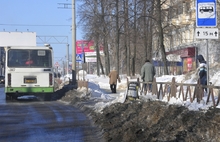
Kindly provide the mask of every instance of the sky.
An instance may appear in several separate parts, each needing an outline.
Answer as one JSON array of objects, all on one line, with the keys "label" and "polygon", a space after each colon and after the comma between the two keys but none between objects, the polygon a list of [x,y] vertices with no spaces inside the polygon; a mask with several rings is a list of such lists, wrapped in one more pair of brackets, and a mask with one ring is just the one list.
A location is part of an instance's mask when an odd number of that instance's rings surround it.
[{"label": "sky", "polygon": [[[62,41],[63,44],[51,44],[54,50],[54,57],[55,57],[54,61],[62,61],[67,54],[67,47],[66,43],[70,44],[69,45],[69,53],[72,54],[72,33],[71,29],[72,21],[72,9],[64,9],[59,7],[64,7],[64,5],[58,3],[66,3],[71,4],[73,0],[0,0],[1,9],[0,10],[1,15],[0,22],[0,32],[28,32],[36,32],[36,36],[52,36],[58,38],[57,40]],[[82,32],[79,26],[76,24],[76,40],[82,40]],[[76,16],[77,14],[77,8],[80,3],[76,0]],[[54,38],[48,41],[54,42]],[[42,41],[37,39],[38,43]],[[40,46],[44,44],[36,44]],[[61,36],[64,38],[59,38]],[[71,8],[71,5],[68,6]],[[77,24],[77,19],[76,22]]]},{"label": "sky", "polygon": [[[121,80],[120,84],[118,81],[117,88],[117,93],[111,93],[110,90],[109,80],[108,76],[102,75],[100,77],[96,75],[92,74],[86,74],[86,72],[83,73],[81,70],[78,75],[77,73],[77,78],[82,79],[83,79],[83,77],[90,82],[88,86],[89,88],[87,94],[86,91],[86,87],[78,88],[78,91],[80,91],[83,93],[82,97],[90,93],[90,99],[97,100],[99,101],[93,106],[96,111],[100,113],[102,113],[102,111],[105,107],[115,103],[124,103],[124,101],[126,96],[127,86],[127,79],[126,75],[120,75]],[[168,103],[167,96],[160,100],[160,101],[167,102],[168,105],[175,105],[184,106],[190,110],[195,111],[200,111],[198,110],[206,111],[209,107],[213,106],[213,105],[211,97],[207,105],[206,103],[207,97],[206,93],[200,103],[199,102],[198,104],[196,100],[191,103],[189,99],[185,101],[182,100],[182,98],[176,98],[172,97]],[[159,82],[171,82],[173,77],[175,77],[175,79],[179,84],[180,82],[185,83],[196,84],[196,80],[195,78],[196,74],[192,74],[190,78],[188,79],[187,80],[185,75],[166,75],[158,77],[156,77],[156,81]],[[139,99],[145,101],[149,101],[149,100],[153,101],[158,100],[156,96],[151,94],[153,93],[149,93],[145,95],[140,93],[140,90],[139,92]],[[220,84],[220,71],[213,75],[210,79],[210,81],[214,83],[215,86]],[[135,79],[129,79],[129,81],[138,81]],[[217,102],[217,96],[215,96],[215,102]],[[220,109],[220,104],[216,107]],[[65,80],[64,78],[63,77],[60,79]],[[139,74],[135,76],[139,77]],[[177,97],[178,95],[179,91],[178,93],[177,91]]]}]

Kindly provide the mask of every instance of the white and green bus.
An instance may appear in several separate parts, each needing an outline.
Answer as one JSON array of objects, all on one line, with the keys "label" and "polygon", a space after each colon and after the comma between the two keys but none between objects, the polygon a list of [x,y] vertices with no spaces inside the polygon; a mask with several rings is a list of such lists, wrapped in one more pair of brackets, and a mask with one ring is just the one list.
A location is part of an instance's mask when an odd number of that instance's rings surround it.
[{"label": "white and green bus", "polygon": [[51,96],[54,92],[54,82],[53,59],[53,48],[48,45],[40,47],[29,46],[31,47],[12,46],[4,47],[5,51],[5,55],[6,59],[5,64],[5,89],[6,99],[9,100],[13,99],[17,99],[17,97],[29,95],[34,95],[44,100],[50,100]]}]

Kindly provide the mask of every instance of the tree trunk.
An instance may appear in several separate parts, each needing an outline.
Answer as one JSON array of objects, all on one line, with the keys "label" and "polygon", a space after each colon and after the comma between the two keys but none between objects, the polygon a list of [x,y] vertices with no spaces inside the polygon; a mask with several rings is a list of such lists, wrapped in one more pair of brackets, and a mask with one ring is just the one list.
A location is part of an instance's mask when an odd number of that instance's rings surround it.
[{"label": "tree trunk", "polygon": [[163,30],[162,26],[161,13],[161,0],[157,0],[157,4],[158,18],[157,23],[159,31],[159,43],[161,51],[162,59],[162,60],[164,63],[164,74],[167,75],[168,75],[167,61],[166,56],[164,44],[163,42],[164,42]]},{"label": "tree trunk", "polygon": [[[100,69],[99,65],[101,64],[100,56],[99,43],[99,35],[97,31],[95,31],[95,41],[96,53],[96,57],[97,63],[96,61],[97,72],[97,76],[100,76]],[[97,0],[94,1],[94,5],[95,15],[99,14],[98,13],[98,4]],[[95,21],[97,19],[97,15],[96,17]]]},{"label": "tree trunk", "polygon": [[[150,18],[147,20],[149,21],[148,24],[148,30],[149,28],[148,33],[148,46],[147,50],[148,48],[147,53],[148,51],[147,58],[150,60],[152,60],[152,56],[153,52],[152,51],[152,47],[153,33],[153,20],[154,19]],[[153,16],[154,5],[155,1],[153,0],[151,6],[150,16],[154,17]]]},{"label": "tree trunk", "polygon": [[125,30],[124,28],[125,32],[124,39],[125,46],[126,62],[126,71],[127,75],[130,75],[130,53],[129,38],[129,31],[128,27],[129,29],[128,25],[129,21],[128,16],[128,0],[125,0],[124,3],[125,15],[124,13],[125,26]]},{"label": "tree trunk", "polygon": [[136,18],[137,20],[137,14],[136,16],[137,11],[136,6],[136,0],[134,0],[134,38],[133,36],[134,40],[134,50],[133,55],[134,53],[133,57],[132,66],[132,74],[134,77],[135,73],[135,68],[136,54],[137,39],[137,27],[136,26],[137,22]]},{"label": "tree trunk", "polygon": [[107,29],[105,22],[106,24],[105,19],[105,14],[104,1],[101,1],[101,5],[102,17],[102,23],[104,23],[103,32],[104,36],[103,37],[104,53],[105,57],[105,73],[107,76],[110,72],[110,66],[109,57],[109,53],[107,39],[107,32],[106,27]]},{"label": "tree trunk", "polygon": [[119,61],[120,63],[119,54],[119,46],[120,38],[119,40],[120,36],[120,34],[119,36],[120,32],[119,29],[120,31],[119,26],[119,17],[118,13],[119,13],[118,9],[119,5],[118,4],[118,0],[116,0],[116,32],[117,30],[116,35],[116,69],[118,72],[119,74]]}]

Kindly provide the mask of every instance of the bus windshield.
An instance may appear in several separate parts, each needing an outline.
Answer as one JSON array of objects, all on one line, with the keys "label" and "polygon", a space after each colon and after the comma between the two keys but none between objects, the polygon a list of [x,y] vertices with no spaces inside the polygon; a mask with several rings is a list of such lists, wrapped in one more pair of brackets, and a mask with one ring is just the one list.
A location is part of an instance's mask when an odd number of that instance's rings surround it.
[{"label": "bus windshield", "polygon": [[32,67],[33,68],[51,68],[52,66],[52,59],[51,50],[47,50],[27,49],[10,49],[8,52],[8,63],[7,61],[8,67],[13,67],[28,68]]}]

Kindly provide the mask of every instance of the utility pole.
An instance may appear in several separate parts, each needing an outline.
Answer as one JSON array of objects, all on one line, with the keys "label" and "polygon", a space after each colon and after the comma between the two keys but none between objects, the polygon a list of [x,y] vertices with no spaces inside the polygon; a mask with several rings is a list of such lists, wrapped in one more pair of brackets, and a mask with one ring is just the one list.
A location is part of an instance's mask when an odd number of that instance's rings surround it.
[{"label": "utility pole", "polygon": [[[75,86],[76,86],[76,28],[75,13],[75,0],[72,0],[72,85]],[[57,8],[70,9],[71,4],[69,3],[58,3],[59,5],[63,5],[63,7],[59,7]]]},{"label": "utility pole", "polygon": [[69,74],[69,44],[67,44],[67,58],[66,56],[67,60],[66,58],[67,62],[67,74]]},{"label": "utility pole", "polygon": [[76,86],[76,29],[75,14],[75,0],[72,0],[72,4],[66,3],[58,3],[59,5],[63,5],[63,7],[59,7],[59,8],[70,9],[71,4],[72,6],[72,85]]},{"label": "utility pole", "polygon": [[72,0],[72,85],[76,85],[76,30],[75,15],[75,0]]}]

